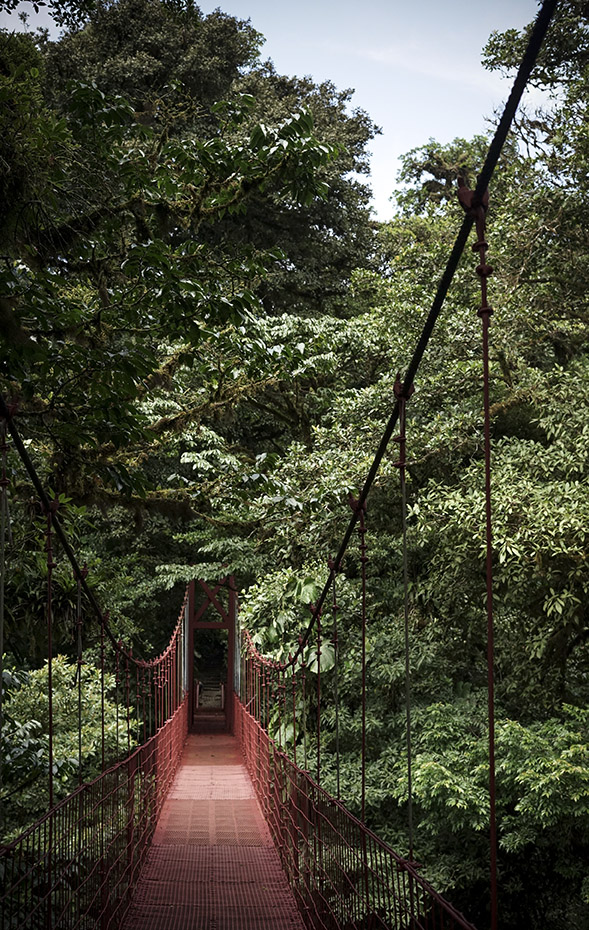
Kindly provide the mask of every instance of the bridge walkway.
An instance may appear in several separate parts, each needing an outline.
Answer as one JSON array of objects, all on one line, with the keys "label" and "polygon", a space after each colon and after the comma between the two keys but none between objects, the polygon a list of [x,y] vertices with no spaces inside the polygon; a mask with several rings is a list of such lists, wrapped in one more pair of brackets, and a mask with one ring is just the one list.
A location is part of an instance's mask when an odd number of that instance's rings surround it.
[{"label": "bridge walkway", "polygon": [[304,926],[259,805],[236,738],[226,733],[199,733],[188,736],[174,782],[164,804],[150,851],[122,930],[294,930],[304,930]]}]

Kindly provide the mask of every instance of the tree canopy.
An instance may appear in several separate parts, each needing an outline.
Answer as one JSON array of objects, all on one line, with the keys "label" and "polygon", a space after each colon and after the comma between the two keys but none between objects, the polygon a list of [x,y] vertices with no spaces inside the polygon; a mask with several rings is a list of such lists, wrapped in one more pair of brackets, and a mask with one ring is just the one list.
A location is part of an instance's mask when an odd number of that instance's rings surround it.
[{"label": "tree canopy", "polygon": [[[241,589],[242,615],[261,649],[282,658],[293,648],[349,515],[348,495],[360,487],[393,404],[395,375],[405,367],[463,212],[455,195],[457,178],[475,179],[489,142],[484,135],[443,144],[431,139],[404,157],[396,215],[389,224],[370,221],[367,186],[357,178],[367,167],[366,147],[377,130],[366,113],[351,109],[349,91],[282,74],[260,59],[261,38],[252,25],[218,12],[205,17],[193,4],[122,0],[95,5],[56,42],[2,35],[2,180],[0,321],[7,337],[0,372],[5,395],[19,397],[18,423],[47,482],[70,501],[63,508],[114,623],[144,648],[163,645],[177,613],[177,587],[192,577],[234,573]],[[587,9],[581,0],[561,2],[532,81],[551,95],[543,109],[519,115],[493,182],[488,217],[492,315],[491,336],[499,850],[502,926],[557,929],[588,924],[589,805],[588,670],[588,283]],[[486,925],[487,851],[485,604],[479,295],[474,262],[466,251],[408,407],[409,550],[416,852],[428,878],[474,921]],[[398,472],[392,451],[384,461],[368,506],[369,697],[367,820],[402,853],[407,849],[401,513]],[[352,810],[359,812],[359,554],[351,549],[338,579],[342,793]],[[9,647],[16,665],[42,665],[42,579],[36,579],[40,534],[15,530],[8,579]],[[514,69],[528,32],[492,34],[483,56],[487,68]],[[325,660],[325,787],[335,784],[334,713],[329,681],[332,653]],[[73,649],[67,620],[73,594],[65,572],[59,583],[62,651]],[[14,461],[15,507],[25,512],[29,493]]]}]

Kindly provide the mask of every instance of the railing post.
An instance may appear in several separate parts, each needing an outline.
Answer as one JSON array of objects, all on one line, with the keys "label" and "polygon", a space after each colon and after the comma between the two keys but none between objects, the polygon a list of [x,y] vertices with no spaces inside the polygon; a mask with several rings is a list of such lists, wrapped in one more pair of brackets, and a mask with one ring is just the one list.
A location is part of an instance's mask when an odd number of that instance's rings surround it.
[{"label": "railing post", "polygon": [[128,887],[129,900],[130,900],[134,883],[135,853],[135,837],[134,833],[135,819],[135,775],[137,767],[137,753],[135,753],[129,759],[126,766],[127,772],[127,858],[129,878]]},{"label": "railing post", "polygon": [[101,821],[99,826],[100,834],[100,866],[99,870],[100,878],[100,930],[108,930],[108,917],[107,870],[105,854],[105,841],[104,832],[105,826],[108,821],[105,815],[105,793],[104,772],[101,781],[101,803],[100,807],[101,815]]}]

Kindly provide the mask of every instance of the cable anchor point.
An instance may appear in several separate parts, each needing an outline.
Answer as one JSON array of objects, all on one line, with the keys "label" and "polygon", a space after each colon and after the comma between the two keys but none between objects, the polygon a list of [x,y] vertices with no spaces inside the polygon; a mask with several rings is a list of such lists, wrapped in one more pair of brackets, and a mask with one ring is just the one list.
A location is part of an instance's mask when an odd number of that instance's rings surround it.
[{"label": "cable anchor point", "polygon": [[458,199],[466,213],[474,218],[476,226],[477,240],[472,246],[472,250],[479,253],[480,262],[476,270],[480,280],[481,290],[481,306],[477,312],[479,317],[486,317],[487,321],[493,312],[493,308],[487,303],[487,278],[493,274],[493,267],[485,261],[488,244],[485,237],[486,229],[486,214],[489,202],[489,190],[485,191],[482,198],[477,198],[476,193],[467,187],[464,178],[458,177]]},{"label": "cable anchor point", "polygon": [[367,509],[366,500],[364,500],[360,505],[360,501],[351,494],[348,494],[348,503],[352,511],[356,514],[366,514]]},{"label": "cable anchor point", "polygon": [[415,387],[413,383],[406,385],[404,381],[402,381],[400,372],[398,372],[396,378],[393,389],[395,397],[400,401],[403,400],[408,401],[415,392]]}]

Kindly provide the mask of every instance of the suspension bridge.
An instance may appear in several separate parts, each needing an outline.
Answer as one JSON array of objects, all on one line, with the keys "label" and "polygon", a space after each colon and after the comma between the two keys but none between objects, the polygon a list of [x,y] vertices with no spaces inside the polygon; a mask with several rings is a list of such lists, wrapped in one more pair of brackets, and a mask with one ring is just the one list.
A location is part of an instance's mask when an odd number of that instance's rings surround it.
[{"label": "suspension bridge", "polygon": [[[556,5],[556,0],[548,0],[543,5],[474,192],[462,185],[457,193],[466,212],[422,332],[403,379],[396,379],[394,407],[362,490],[350,503],[352,515],[337,554],[328,560],[327,577],[306,629],[284,663],[260,654],[248,632],[239,628],[234,578],[190,582],[168,647],[154,660],[139,659],[114,634],[65,533],[56,501],[48,497],[17,428],[18,407],[0,399],[2,470],[0,612],[3,616],[8,483],[7,455],[19,454],[43,508],[46,540],[49,733],[49,807],[45,816],[0,850],[1,930],[91,930],[224,930],[228,928],[323,928],[327,930],[474,930],[473,925],[423,878],[413,855],[408,607],[405,612],[407,682],[408,856],[401,856],[366,827],[366,500],[390,441],[397,443],[401,494],[405,516],[406,412],[421,361],[472,228],[476,227],[481,303],[486,475],[487,629],[489,731],[489,923],[492,930],[498,927],[495,803],[491,482],[488,331],[492,308],[488,305],[485,224],[488,185]],[[97,622],[101,689],[101,773],[56,803],[53,749],[53,577],[57,547],[72,566],[77,586],[79,769],[82,773],[82,696],[85,683],[84,612]],[[359,541],[362,656],[361,817],[352,816],[341,797],[332,797],[321,787],[322,648],[329,639],[337,660],[337,584],[355,530]],[[195,641],[206,632],[223,632],[227,640],[226,661],[207,670],[195,667]],[[111,690],[109,675],[115,679],[116,743],[114,754],[106,738],[105,705]],[[313,739],[313,773],[307,768],[307,740]],[[314,674],[309,667],[311,645],[316,653]]]},{"label": "suspension bridge", "polygon": [[[289,668],[260,656],[247,635],[242,652],[235,648],[239,638],[234,581],[229,578],[212,587],[204,582],[190,583],[170,645],[154,662],[137,661],[115,643],[116,690],[121,692],[121,740],[141,745],[50,809],[46,816],[1,851],[3,892],[1,927],[126,928],[203,928],[404,927],[472,930],[472,926],[420,876],[414,863],[396,854],[336,799],[327,794],[309,772],[288,755],[283,745],[286,726],[297,727],[297,708],[305,708],[305,662]],[[201,706],[194,668],[194,646],[203,630],[228,632],[224,706]],[[104,658],[107,623],[102,619],[101,644]],[[274,737],[269,734],[271,716],[277,716]],[[83,683],[83,662],[77,679]]]}]

